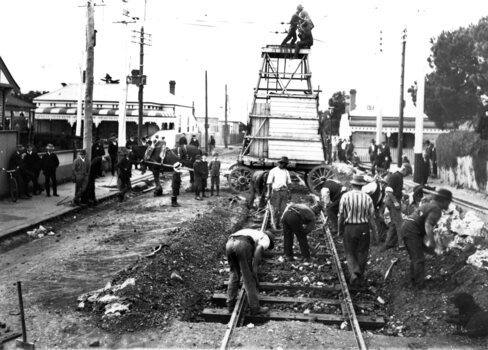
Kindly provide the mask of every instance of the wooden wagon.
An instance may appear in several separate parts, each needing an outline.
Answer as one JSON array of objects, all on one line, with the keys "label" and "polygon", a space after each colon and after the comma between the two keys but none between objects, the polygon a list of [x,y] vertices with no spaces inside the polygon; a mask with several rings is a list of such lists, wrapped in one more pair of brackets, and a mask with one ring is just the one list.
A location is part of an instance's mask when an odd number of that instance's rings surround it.
[{"label": "wooden wagon", "polygon": [[249,116],[246,136],[236,164],[231,167],[229,177],[230,188],[237,193],[247,191],[249,188],[252,172],[258,169],[269,169],[277,165],[278,160],[283,156],[287,156],[290,161],[288,169],[304,177],[309,188],[317,193],[323,180],[331,174],[330,169],[325,163],[327,147],[325,131],[318,112],[320,90],[312,89],[310,65],[308,58],[311,49],[301,49],[298,55],[294,59],[294,48],[281,46],[269,45],[262,49],[262,66],[259,72],[257,86],[254,91],[253,107]]}]

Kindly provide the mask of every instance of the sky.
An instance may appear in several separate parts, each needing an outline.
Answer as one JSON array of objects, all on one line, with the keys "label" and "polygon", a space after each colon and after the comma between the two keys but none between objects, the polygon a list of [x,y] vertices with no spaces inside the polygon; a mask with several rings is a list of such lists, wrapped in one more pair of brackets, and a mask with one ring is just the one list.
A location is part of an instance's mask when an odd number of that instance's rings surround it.
[{"label": "sky", "polygon": [[[128,18],[122,16],[123,0],[97,0],[95,10],[95,26],[97,33],[94,76],[98,84],[107,72],[114,78],[120,78],[139,67],[139,46],[130,37],[133,30],[139,31],[142,25],[152,36],[151,46],[145,46],[144,71],[148,78],[148,88],[168,92],[170,80],[176,80],[176,93],[190,103],[195,102],[197,116],[205,116],[205,71],[208,78],[208,105],[209,117],[224,118],[225,84],[228,88],[229,104],[229,119],[245,122],[249,113],[261,63],[261,48],[269,44],[279,44],[286,35],[287,24],[300,1],[286,0],[204,0],[126,0],[131,17],[140,18],[134,23],[126,24],[116,23]],[[314,88],[321,87],[320,109],[326,109],[328,100],[334,92],[357,89],[357,105],[374,105],[380,97],[386,111],[398,111],[400,86],[402,32],[407,27],[405,75],[405,90],[427,70],[426,61],[429,54],[429,39],[437,36],[444,30],[450,31],[478,22],[481,17],[488,15],[488,1],[482,0],[413,0],[407,1],[387,0],[307,1],[300,2],[309,13],[315,26],[313,33],[315,41],[309,58]],[[86,14],[86,1],[74,0],[0,0],[2,19],[0,23],[1,37],[0,54],[24,94],[31,90],[53,91],[59,89],[62,83],[79,83],[79,65],[84,61]],[[380,36],[383,50],[380,55]]]}]

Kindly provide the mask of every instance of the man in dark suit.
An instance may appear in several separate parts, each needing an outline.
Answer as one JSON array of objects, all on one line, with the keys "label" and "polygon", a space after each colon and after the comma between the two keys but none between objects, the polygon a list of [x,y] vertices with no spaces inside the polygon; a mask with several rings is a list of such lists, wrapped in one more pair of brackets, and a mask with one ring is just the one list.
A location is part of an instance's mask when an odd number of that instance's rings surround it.
[{"label": "man in dark suit", "polygon": [[59,165],[59,160],[56,154],[53,153],[54,147],[51,143],[46,146],[46,154],[42,157],[41,164],[41,168],[43,172],[45,179],[45,185],[46,193],[47,197],[50,197],[50,186],[52,182],[53,193],[53,197],[54,196],[58,197],[57,190],[56,170]]},{"label": "man in dark suit", "polygon": [[38,178],[40,173],[41,167],[41,160],[37,152],[34,152],[32,144],[27,144],[27,151],[25,155],[24,159],[26,178],[26,187],[28,191],[28,186],[31,181],[33,186],[32,191],[33,195],[37,195],[41,193],[40,184],[39,186]]},{"label": "man in dark suit", "polygon": [[25,157],[25,149],[23,145],[19,144],[16,148],[16,152],[12,155],[9,161],[9,167],[8,165],[9,170],[16,170],[13,176],[17,181],[20,198],[25,199],[29,199],[32,197],[28,193],[26,183],[26,177],[24,157]]},{"label": "man in dark suit", "polygon": [[[96,138],[94,143],[92,146],[92,153],[91,157],[92,161],[92,163],[94,159],[98,157],[102,158],[105,154],[105,152],[102,141],[98,138]],[[103,177],[102,168],[102,161],[95,163],[96,168],[94,169],[95,173],[95,177]]]},{"label": "man in dark suit", "polygon": [[125,148],[121,153],[122,155],[121,160],[117,163],[118,177],[118,181],[119,195],[118,193],[119,202],[123,202],[126,194],[131,188],[131,180],[130,182],[131,174],[131,170],[132,166],[128,156],[128,152]]},{"label": "man in dark suit", "polygon": [[116,167],[117,161],[118,147],[118,143],[117,139],[114,134],[112,134],[109,140],[108,151],[110,157],[111,165],[111,173],[113,177],[115,174]]},{"label": "man in dark suit", "polygon": [[184,133],[183,133],[178,142],[179,144],[179,146],[186,146],[188,143],[186,138],[186,134]]}]

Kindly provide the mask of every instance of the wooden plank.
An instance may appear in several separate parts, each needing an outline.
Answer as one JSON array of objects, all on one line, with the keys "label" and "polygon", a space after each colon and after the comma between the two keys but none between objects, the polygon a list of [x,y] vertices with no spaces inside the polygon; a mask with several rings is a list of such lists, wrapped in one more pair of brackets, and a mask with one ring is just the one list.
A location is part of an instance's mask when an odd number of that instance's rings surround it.
[{"label": "wooden plank", "polygon": [[303,163],[310,161],[323,161],[322,144],[321,146],[320,137],[312,141],[311,140],[305,141],[293,139],[294,140],[286,140],[274,138],[270,138],[268,142],[269,146],[269,158],[278,158],[284,155],[286,155],[289,159],[298,160]]},{"label": "wooden plank", "polygon": [[[286,284],[282,283],[278,283],[260,282],[260,290],[264,290],[268,291],[273,290],[287,290],[293,292],[299,291],[299,290],[303,291],[326,292],[340,292],[340,287],[339,285],[331,287],[327,286],[322,286],[320,287],[316,286],[294,285]],[[228,287],[228,281],[223,282],[223,287]]]},{"label": "wooden plank", "polygon": [[[324,303],[322,304],[341,306],[341,300],[337,299],[312,298],[298,297],[283,297],[262,295],[258,297],[260,301],[268,303],[292,303],[292,304],[296,303],[300,304],[311,303]],[[216,305],[221,306],[226,306],[227,294],[223,293],[214,293],[212,298]],[[355,306],[361,308],[365,309],[374,307],[374,303],[354,303]]]},{"label": "wooden plank", "polygon": [[286,120],[291,119],[299,121],[306,120],[314,121],[318,120],[318,116],[310,117],[294,116],[274,115],[268,115],[270,116],[265,115],[251,114],[249,115],[251,119],[259,119],[266,118],[275,119]]},{"label": "wooden plank", "polygon": [[[320,314],[312,313],[308,314],[287,312],[277,312],[271,311],[265,315],[253,316],[249,314],[245,314],[245,322],[262,323],[272,320],[283,321],[288,321],[319,322],[325,324],[340,324],[345,321],[344,317],[342,315],[328,314]],[[226,309],[221,309],[205,308],[201,314],[207,321],[222,322],[222,323],[227,322],[230,317],[230,315]],[[381,328],[385,325],[385,321],[383,317],[369,316],[358,316],[358,320],[362,327],[369,329]]]}]

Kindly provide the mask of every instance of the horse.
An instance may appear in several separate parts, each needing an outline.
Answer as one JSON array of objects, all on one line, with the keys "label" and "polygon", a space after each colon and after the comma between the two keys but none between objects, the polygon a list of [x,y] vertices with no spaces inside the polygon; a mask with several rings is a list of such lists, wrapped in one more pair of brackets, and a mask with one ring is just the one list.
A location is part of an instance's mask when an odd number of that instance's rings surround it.
[{"label": "horse", "polygon": [[[150,147],[147,148],[142,160],[141,163],[144,173],[146,166],[152,173],[154,178],[155,186],[154,196],[162,196],[162,186],[160,180],[160,175],[164,173],[164,171],[173,171],[173,164],[180,162],[185,167],[192,169],[197,155],[202,155],[202,151],[197,147],[190,145],[181,146],[171,149],[162,144],[155,147],[156,148]],[[190,182],[193,187],[193,172],[190,170]]]}]

